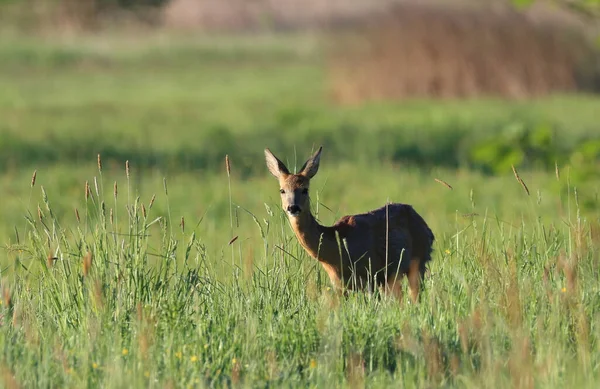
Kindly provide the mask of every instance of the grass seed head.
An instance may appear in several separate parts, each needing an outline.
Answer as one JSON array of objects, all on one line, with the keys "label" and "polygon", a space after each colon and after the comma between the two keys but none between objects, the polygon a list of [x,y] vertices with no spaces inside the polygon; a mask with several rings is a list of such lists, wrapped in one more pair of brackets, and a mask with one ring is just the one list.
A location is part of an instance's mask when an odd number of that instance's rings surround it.
[{"label": "grass seed head", "polygon": [[114,223],[113,207],[112,209],[111,207],[109,212],[110,220],[110,224],[113,225]]},{"label": "grass seed head", "polygon": [[144,205],[145,204],[141,204],[141,208],[142,214],[145,220],[147,218],[147,214],[146,209]]},{"label": "grass seed head", "polygon": [[38,218],[41,222],[42,221],[44,216],[42,211],[39,205],[39,203],[37,207]]},{"label": "grass seed head", "polygon": [[116,180],[114,183],[114,198],[116,199],[118,195],[118,185]]},{"label": "grass seed head", "polygon": [[228,177],[230,176],[231,167],[230,166],[230,160],[228,155],[226,155],[225,159],[226,169]]},{"label": "grass seed head", "polygon": [[449,184],[446,182],[440,179],[436,178],[434,180],[439,183],[447,187],[448,189],[453,190],[453,187]]},{"label": "grass seed head", "polygon": [[183,215],[181,218],[180,225],[183,233],[185,230],[185,221]]},{"label": "grass seed head", "polygon": [[37,170],[34,170],[31,180],[31,187],[33,188],[35,185],[37,173]]},{"label": "grass seed head", "polygon": [[514,175],[517,180],[521,185],[529,197],[530,194],[529,190],[524,182],[519,175],[514,165],[511,165]]},{"label": "grass seed head", "polygon": [[155,194],[154,194],[151,199],[150,203],[149,204],[148,210],[149,208],[149,210],[153,208],[152,207],[155,201]]},{"label": "grass seed head", "polygon": [[129,160],[126,160],[125,166],[126,170],[126,176],[128,180],[130,177],[130,165]]},{"label": "grass seed head", "polygon": [[89,199],[90,191],[89,183],[87,180],[85,183],[85,200],[87,201]]},{"label": "grass seed head", "polygon": [[97,156],[97,160],[98,168],[99,172],[102,172],[102,165],[101,156],[99,153]]},{"label": "grass seed head", "polygon": [[80,221],[80,217],[79,212],[77,208],[75,208],[75,212],[76,218],[78,223],[80,223],[81,219]]}]

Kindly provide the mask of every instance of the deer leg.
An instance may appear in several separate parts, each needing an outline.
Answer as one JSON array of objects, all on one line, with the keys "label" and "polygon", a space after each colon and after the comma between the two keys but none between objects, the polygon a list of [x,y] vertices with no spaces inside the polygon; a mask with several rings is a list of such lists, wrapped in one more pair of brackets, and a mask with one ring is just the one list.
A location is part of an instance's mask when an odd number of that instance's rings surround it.
[{"label": "deer leg", "polygon": [[411,296],[413,303],[417,302],[422,280],[423,274],[420,258],[414,256],[411,260],[407,274]]},{"label": "deer leg", "polygon": [[389,284],[386,287],[386,293],[393,296],[394,297],[400,302],[402,301],[403,294],[402,285],[402,281],[403,280],[400,279],[396,280],[391,280]]}]

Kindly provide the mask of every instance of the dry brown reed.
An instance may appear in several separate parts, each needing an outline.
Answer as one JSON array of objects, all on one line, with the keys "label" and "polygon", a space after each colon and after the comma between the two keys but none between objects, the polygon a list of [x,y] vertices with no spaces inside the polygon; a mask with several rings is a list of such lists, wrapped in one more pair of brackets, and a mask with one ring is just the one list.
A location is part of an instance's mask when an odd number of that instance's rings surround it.
[{"label": "dry brown reed", "polygon": [[557,91],[571,91],[585,88],[581,84],[586,61],[594,55],[594,50],[582,33],[559,23],[535,22],[518,12],[508,10],[498,11],[491,8],[421,4],[412,2],[392,6],[388,12],[373,14],[358,27],[346,31],[333,33],[328,57],[328,72],[332,98],[340,104],[355,104],[373,100],[424,98],[475,98],[489,96],[517,99],[541,96]]}]

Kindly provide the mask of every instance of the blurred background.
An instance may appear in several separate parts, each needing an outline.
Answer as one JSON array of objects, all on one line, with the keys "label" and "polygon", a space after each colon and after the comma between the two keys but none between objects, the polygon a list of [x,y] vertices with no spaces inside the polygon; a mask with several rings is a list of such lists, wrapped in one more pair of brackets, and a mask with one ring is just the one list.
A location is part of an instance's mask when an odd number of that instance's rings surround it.
[{"label": "blurred background", "polygon": [[[330,178],[341,172],[378,169],[393,177],[395,169],[414,172],[415,177],[443,173],[451,179],[465,172],[483,177],[510,176],[512,165],[522,170],[553,176],[568,168],[570,185],[591,186],[581,193],[582,206],[596,209],[600,153],[599,123],[600,59],[599,1],[589,0],[442,0],[414,1],[374,0],[0,0],[0,168],[6,200],[0,216],[8,222],[19,219],[30,195],[29,176],[34,169],[43,170],[46,183],[60,193],[59,205],[69,216],[81,197],[83,180],[91,180],[97,154],[101,154],[106,168],[122,172],[125,159],[130,161],[140,193],[148,184],[153,191],[165,175],[181,184],[181,208],[189,206],[190,190],[198,197],[189,211],[198,217],[215,201],[225,215],[229,204],[220,201],[222,182],[212,185],[210,179],[222,174],[225,154],[231,157],[233,174],[240,180],[268,179],[261,150],[267,146],[292,166],[301,164],[315,146],[324,145],[324,160],[331,169]],[[257,201],[271,192],[261,188],[254,198],[242,190],[237,200]],[[353,204],[352,210],[361,210],[371,198],[365,193],[364,205]],[[400,187],[396,197],[411,197]]]}]

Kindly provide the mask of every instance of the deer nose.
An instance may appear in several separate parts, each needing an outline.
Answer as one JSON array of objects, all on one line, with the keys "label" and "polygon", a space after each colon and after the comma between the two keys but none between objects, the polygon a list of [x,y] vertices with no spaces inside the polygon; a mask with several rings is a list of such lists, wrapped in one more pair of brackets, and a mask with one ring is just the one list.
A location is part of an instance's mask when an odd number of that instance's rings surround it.
[{"label": "deer nose", "polygon": [[301,208],[297,205],[291,205],[287,207],[287,211],[290,215],[294,216],[298,215],[301,211]]}]

